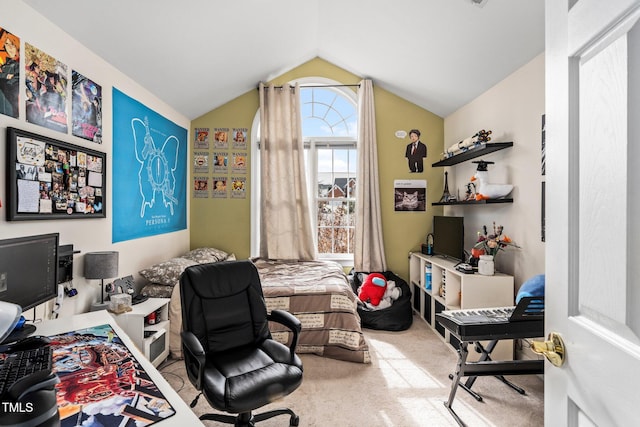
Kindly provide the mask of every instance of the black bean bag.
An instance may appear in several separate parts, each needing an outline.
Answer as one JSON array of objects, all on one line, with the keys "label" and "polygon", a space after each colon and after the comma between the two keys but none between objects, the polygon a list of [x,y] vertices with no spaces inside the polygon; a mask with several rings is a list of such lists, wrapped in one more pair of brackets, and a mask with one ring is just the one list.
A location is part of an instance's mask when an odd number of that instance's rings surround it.
[{"label": "black bean bag", "polygon": [[[413,317],[411,291],[406,281],[399,277],[390,271],[382,272],[386,279],[394,281],[397,287],[401,289],[401,296],[393,302],[391,306],[383,309],[375,310],[371,310],[359,303],[357,308],[361,321],[361,327],[376,330],[399,331],[406,330],[412,325]],[[367,273],[353,272],[349,276],[351,285],[356,295]]]}]

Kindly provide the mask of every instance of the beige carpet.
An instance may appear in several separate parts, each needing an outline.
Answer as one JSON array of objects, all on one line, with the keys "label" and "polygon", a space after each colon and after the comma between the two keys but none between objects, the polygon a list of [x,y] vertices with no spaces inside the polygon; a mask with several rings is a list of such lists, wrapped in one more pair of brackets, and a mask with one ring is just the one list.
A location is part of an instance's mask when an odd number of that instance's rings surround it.
[{"label": "beige carpet", "polygon": [[[313,355],[301,355],[304,365],[304,377],[302,385],[293,394],[264,408],[269,409],[288,406],[300,416],[300,426],[361,427],[458,426],[443,404],[448,397],[451,382],[447,376],[454,371],[457,357],[452,348],[444,344],[421,319],[414,317],[414,324],[409,330],[401,332],[364,331],[372,352],[372,364],[366,365],[329,359]],[[526,390],[526,395],[521,395],[494,377],[479,377],[472,388],[483,396],[483,402],[479,402],[459,387],[453,408],[469,427],[484,426],[543,426],[543,381],[537,376],[515,376],[507,378]],[[160,367],[164,376],[189,404],[197,393],[187,379],[182,361],[169,360]],[[281,416],[256,424],[262,427],[288,427],[288,416]],[[212,411],[202,396],[194,410],[198,415]],[[209,426],[224,425],[211,421],[204,421]]]}]

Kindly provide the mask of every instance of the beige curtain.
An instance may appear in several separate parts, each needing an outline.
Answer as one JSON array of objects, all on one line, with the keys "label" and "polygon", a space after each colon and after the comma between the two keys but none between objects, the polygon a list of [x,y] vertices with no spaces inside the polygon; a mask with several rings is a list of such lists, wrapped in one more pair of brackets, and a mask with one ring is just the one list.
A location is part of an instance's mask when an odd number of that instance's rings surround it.
[{"label": "beige curtain", "polygon": [[356,191],[356,214],[354,267],[355,271],[370,272],[382,272],[387,270],[384,251],[379,190],[376,128],[373,86],[371,79],[361,80],[358,95],[358,152]]},{"label": "beige curtain", "polygon": [[299,105],[299,88],[286,85],[282,88],[266,87],[261,83],[259,87],[260,99],[260,118],[261,132],[260,141],[261,195],[260,256],[264,258],[294,260],[311,260],[315,258],[315,250],[307,192],[304,164],[304,150],[301,127],[301,117]]}]

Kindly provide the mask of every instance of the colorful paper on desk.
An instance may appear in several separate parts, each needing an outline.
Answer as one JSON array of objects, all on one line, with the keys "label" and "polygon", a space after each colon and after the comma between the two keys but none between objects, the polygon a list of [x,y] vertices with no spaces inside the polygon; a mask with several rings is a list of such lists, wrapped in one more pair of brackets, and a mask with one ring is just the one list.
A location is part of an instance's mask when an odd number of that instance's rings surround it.
[{"label": "colorful paper on desk", "polygon": [[176,414],[175,410],[135,358],[109,325],[103,325],[50,336],[53,353],[53,369],[59,377],[61,381],[56,387],[59,412],[62,426],[90,425],[95,426],[147,426]]}]

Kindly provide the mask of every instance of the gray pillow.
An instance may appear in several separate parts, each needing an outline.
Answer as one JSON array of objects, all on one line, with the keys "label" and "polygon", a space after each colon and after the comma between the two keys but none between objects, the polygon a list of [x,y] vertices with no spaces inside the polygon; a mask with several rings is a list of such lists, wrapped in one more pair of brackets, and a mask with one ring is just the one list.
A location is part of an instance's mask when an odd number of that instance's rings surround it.
[{"label": "gray pillow", "polygon": [[194,261],[199,264],[205,263],[225,261],[229,256],[229,254],[222,250],[214,248],[204,247],[202,248],[198,248],[190,251],[181,257]]},{"label": "gray pillow", "polygon": [[176,257],[139,271],[140,275],[150,282],[170,286],[174,286],[179,283],[179,280],[182,273],[187,267],[198,264],[196,261],[182,257]]}]

